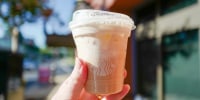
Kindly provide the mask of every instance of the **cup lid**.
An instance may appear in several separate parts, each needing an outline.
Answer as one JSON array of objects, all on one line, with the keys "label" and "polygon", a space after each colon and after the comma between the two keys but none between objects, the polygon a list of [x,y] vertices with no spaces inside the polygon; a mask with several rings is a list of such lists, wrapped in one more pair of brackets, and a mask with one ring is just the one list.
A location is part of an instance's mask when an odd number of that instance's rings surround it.
[{"label": "cup lid", "polygon": [[86,25],[92,25],[90,24],[101,25],[107,25],[118,26],[127,28],[131,30],[133,30],[137,27],[134,25],[134,21],[128,16],[124,14],[112,12],[107,11],[95,10],[89,9],[85,9],[83,10],[78,10],[74,12],[72,20],[69,24],[69,25],[71,29]]}]

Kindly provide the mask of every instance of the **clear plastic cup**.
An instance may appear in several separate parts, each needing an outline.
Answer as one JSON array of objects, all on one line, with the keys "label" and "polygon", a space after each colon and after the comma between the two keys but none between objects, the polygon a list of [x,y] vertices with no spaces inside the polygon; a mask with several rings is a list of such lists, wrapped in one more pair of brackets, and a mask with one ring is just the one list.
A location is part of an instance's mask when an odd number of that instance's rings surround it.
[{"label": "clear plastic cup", "polygon": [[73,36],[77,50],[77,54],[79,58],[85,61],[88,65],[88,78],[86,84],[86,91],[93,93],[97,95],[104,95],[113,94],[121,91],[123,86],[124,80],[124,71],[125,61],[127,49],[127,44],[128,38],[131,34],[131,30],[135,29],[135,27],[134,23],[130,17],[126,15],[112,12],[96,10],[79,10],[75,12],[74,12],[72,21],[70,23],[70,27],[72,31]]}]

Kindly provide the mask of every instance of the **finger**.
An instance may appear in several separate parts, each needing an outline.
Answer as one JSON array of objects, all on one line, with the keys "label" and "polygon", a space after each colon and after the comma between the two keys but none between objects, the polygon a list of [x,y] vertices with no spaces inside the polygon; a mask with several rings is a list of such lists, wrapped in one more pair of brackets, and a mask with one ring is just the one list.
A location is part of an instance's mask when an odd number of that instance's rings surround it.
[{"label": "finger", "polygon": [[108,9],[114,4],[116,0],[105,0],[104,3],[105,1],[105,5],[104,6]]},{"label": "finger", "polygon": [[130,85],[126,84],[125,86],[124,84],[122,91],[116,94],[113,94],[105,97],[101,100],[122,100],[129,91],[130,89]]},{"label": "finger", "polygon": [[101,9],[102,5],[103,5],[103,1],[101,0],[92,0],[92,2],[90,2],[90,5],[95,9]]},{"label": "finger", "polygon": [[128,77],[127,76],[127,70],[125,68],[124,73],[124,78]]},{"label": "finger", "polygon": [[93,1],[91,0],[84,0],[88,3],[91,3]]},{"label": "finger", "polygon": [[94,94],[89,93],[84,89],[83,89],[80,96],[80,100],[98,100],[97,96]]},{"label": "finger", "polygon": [[87,67],[86,63],[85,63],[81,60],[77,58],[76,57],[76,61],[74,69],[72,73],[67,80],[63,82],[57,93],[55,95],[52,100],[77,100],[80,94],[80,93],[84,86],[87,78]]}]

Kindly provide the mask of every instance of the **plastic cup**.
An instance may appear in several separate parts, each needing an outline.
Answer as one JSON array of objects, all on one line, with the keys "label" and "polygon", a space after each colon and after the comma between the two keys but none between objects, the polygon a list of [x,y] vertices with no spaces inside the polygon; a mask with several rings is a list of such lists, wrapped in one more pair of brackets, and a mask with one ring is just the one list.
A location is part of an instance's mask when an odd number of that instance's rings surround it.
[{"label": "plastic cup", "polygon": [[77,50],[77,53],[78,57],[86,62],[88,66],[88,78],[87,80],[85,89],[89,92],[98,95],[104,95],[113,94],[121,91],[123,86],[124,80],[124,71],[125,61],[127,49],[127,44],[128,38],[131,34],[131,30],[135,29],[134,23],[130,17],[126,15],[112,12],[96,10],[79,10],[75,12],[74,12],[72,21],[70,23],[70,27],[72,31],[73,36]]}]

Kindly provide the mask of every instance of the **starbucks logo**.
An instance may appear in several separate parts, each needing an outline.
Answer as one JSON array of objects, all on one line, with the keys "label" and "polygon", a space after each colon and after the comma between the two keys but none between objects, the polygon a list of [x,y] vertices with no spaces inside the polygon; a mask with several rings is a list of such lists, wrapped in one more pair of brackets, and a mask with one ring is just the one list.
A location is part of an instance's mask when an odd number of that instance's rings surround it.
[{"label": "starbucks logo", "polygon": [[112,73],[114,69],[113,70],[114,67],[113,60],[107,56],[103,57],[102,56],[102,60],[101,58],[100,61],[98,65],[99,66],[94,67],[96,66],[89,66],[92,68],[90,68],[92,72],[93,73],[99,76],[106,76]]}]

